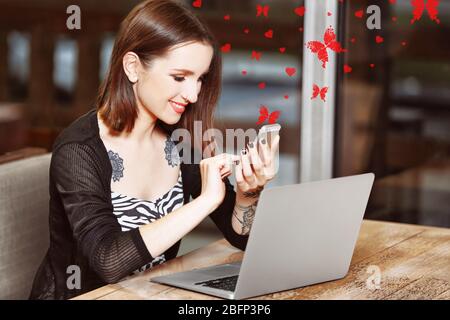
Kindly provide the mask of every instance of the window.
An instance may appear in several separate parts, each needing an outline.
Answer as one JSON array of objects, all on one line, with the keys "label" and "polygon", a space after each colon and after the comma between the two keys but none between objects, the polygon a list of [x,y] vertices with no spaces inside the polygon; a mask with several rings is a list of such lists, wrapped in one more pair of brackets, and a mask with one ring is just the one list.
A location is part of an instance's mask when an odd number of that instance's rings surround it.
[{"label": "window", "polygon": [[447,36],[450,31],[450,3],[441,0],[439,8],[440,25],[429,19],[427,13],[418,21],[411,25],[412,9],[409,1],[397,1],[395,5],[388,2],[381,4],[382,30],[368,30],[364,19],[355,18],[355,12],[364,8],[360,5],[347,1],[345,20],[346,30],[346,45],[349,49],[344,61],[354,69],[342,78],[341,97],[337,113],[336,165],[335,172],[337,176],[371,172],[377,175],[366,216],[367,218],[450,227],[450,136],[450,48]]},{"label": "window", "polygon": [[[270,112],[277,110],[282,112],[277,122],[281,124],[280,169],[276,178],[270,185],[281,185],[297,183],[299,179],[300,132],[301,66],[303,47],[302,39],[303,25],[303,18],[293,12],[302,2],[286,1],[265,1],[263,5],[258,1],[208,1],[197,13],[206,20],[221,45],[231,44],[231,51],[223,53],[223,82],[222,93],[216,113],[216,122],[224,128],[259,129],[263,124],[257,124],[261,106],[266,106]],[[268,6],[268,17],[265,17],[263,9],[257,17],[257,5]],[[287,75],[286,68],[295,68],[296,72],[292,75]],[[226,152],[238,153],[238,149],[232,150]]]},{"label": "window", "polygon": [[29,59],[30,53],[30,35],[27,33],[15,31],[11,31],[8,35],[7,41],[8,51],[8,77],[9,83],[6,85],[9,90],[7,96],[14,101],[25,101],[28,94],[28,85],[30,69]]},{"label": "window", "polygon": [[77,79],[77,71],[78,49],[76,41],[60,35],[57,39],[55,44],[54,57],[53,81],[55,86],[56,102],[63,104],[68,104],[72,102],[74,97],[75,84]]}]

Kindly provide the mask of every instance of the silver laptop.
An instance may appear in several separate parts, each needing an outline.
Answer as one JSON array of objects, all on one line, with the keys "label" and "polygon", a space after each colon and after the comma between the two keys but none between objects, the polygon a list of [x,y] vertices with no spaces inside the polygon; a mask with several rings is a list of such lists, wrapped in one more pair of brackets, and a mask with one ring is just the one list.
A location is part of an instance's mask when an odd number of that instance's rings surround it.
[{"label": "silver laptop", "polygon": [[150,281],[182,288],[228,299],[242,299],[286,290],[342,278],[347,274],[374,179],[374,173],[365,174],[266,189],[261,193],[244,256],[241,262],[214,266],[152,278]]}]

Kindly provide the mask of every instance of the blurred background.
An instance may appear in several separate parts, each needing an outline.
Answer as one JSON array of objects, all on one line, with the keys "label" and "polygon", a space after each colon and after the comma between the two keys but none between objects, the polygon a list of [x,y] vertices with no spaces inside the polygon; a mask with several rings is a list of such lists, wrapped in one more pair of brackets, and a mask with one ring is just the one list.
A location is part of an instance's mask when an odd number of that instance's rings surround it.
[{"label": "blurred background", "polygon": [[[447,38],[450,31],[450,1],[440,1],[439,8],[440,25],[430,20],[426,11],[421,19],[410,25],[413,10],[408,0],[397,0],[394,5],[387,1],[348,1],[340,25],[344,31],[342,36],[349,51],[340,59],[354,69],[338,80],[340,92],[336,112],[335,153],[335,177],[371,171],[377,176],[365,218],[436,226],[450,227],[450,43]],[[367,14],[360,20],[354,13],[371,4],[377,4],[381,7],[382,30],[368,30],[365,25]],[[382,37],[385,41],[377,43],[376,36]]]},{"label": "blurred background", "polygon": [[[426,14],[412,26],[410,0],[397,0],[394,6],[388,1],[351,0],[340,3],[339,27],[337,31],[341,44],[350,51],[339,56],[336,92],[335,114],[334,153],[334,177],[370,172],[374,172],[377,177],[364,218],[445,227],[450,227],[450,43],[447,38],[450,31],[450,1],[441,1],[439,9],[440,24],[431,21]],[[58,133],[78,117],[93,108],[98,87],[105,75],[115,36],[121,21],[139,1],[131,0],[64,1],[58,0],[0,0],[0,163],[44,152],[51,152],[52,144]],[[190,1],[183,1],[205,20],[221,44],[232,43],[232,51],[223,55],[223,88],[216,114],[217,125],[221,128],[255,128],[261,104],[267,106],[270,111],[281,110],[279,121],[282,125],[280,152],[280,172],[271,185],[299,184],[300,168],[302,61],[305,48],[303,37],[303,18],[293,13],[304,2],[300,0],[255,1],[251,0],[204,0],[201,8],[193,8]],[[197,227],[182,243],[180,255],[221,237],[208,220]],[[372,3],[381,7],[382,30],[369,30],[366,26],[367,14],[360,18],[355,16],[356,11],[366,9]],[[81,8],[81,30],[68,30],[66,26],[66,8],[74,3]],[[269,17],[256,16],[257,4],[270,6]],[[291,77],[285,76],[285,67],[295,67],[298,71]],[[344,63],[352,66],[352,72],[344,74],[341,70]],[[251,58],[252,50],[263,53],[259,61]],[[273,29],[273,39],[263,35],[269,29]],[[382,44],[375,41],[376,35],[384,38]],[[259,86],[261,81],[267,84],[263,90]]]}]

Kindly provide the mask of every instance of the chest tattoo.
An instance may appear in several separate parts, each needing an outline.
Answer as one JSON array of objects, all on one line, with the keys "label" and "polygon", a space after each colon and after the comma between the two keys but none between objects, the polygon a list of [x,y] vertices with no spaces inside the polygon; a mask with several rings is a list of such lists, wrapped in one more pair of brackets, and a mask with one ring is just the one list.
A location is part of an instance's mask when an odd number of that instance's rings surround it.
[{"label": "chest tattoo", "polygon": [[114,182],[119,181],[123,176],[124,167],[123,164],[123,160],[119,155],[119,154],[109,150],[108,153],[109,159],[111,163],[112,169],[112,178]]},{"label": "chest tattoo", "polygon": [[165,158],[171,167],[175,167],[180,164],[180,160],[177,149],[175,143],[171,140],[169,136],[168,136],[166,141],[164,150],[165,152]]}]

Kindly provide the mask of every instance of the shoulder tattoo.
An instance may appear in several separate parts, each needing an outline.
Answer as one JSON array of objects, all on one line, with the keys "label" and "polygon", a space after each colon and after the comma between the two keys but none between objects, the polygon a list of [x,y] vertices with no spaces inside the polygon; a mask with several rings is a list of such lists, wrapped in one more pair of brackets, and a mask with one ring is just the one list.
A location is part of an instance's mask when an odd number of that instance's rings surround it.
[{"label": "shoulder tattoo", "polygon": [[119,154],[109,150],[108,153],[109,159],[111,163],[112,169],[112,178],[114,182],[119,181],[123,176],[124,167],[123,164],[123,160],[119,155]]}]

